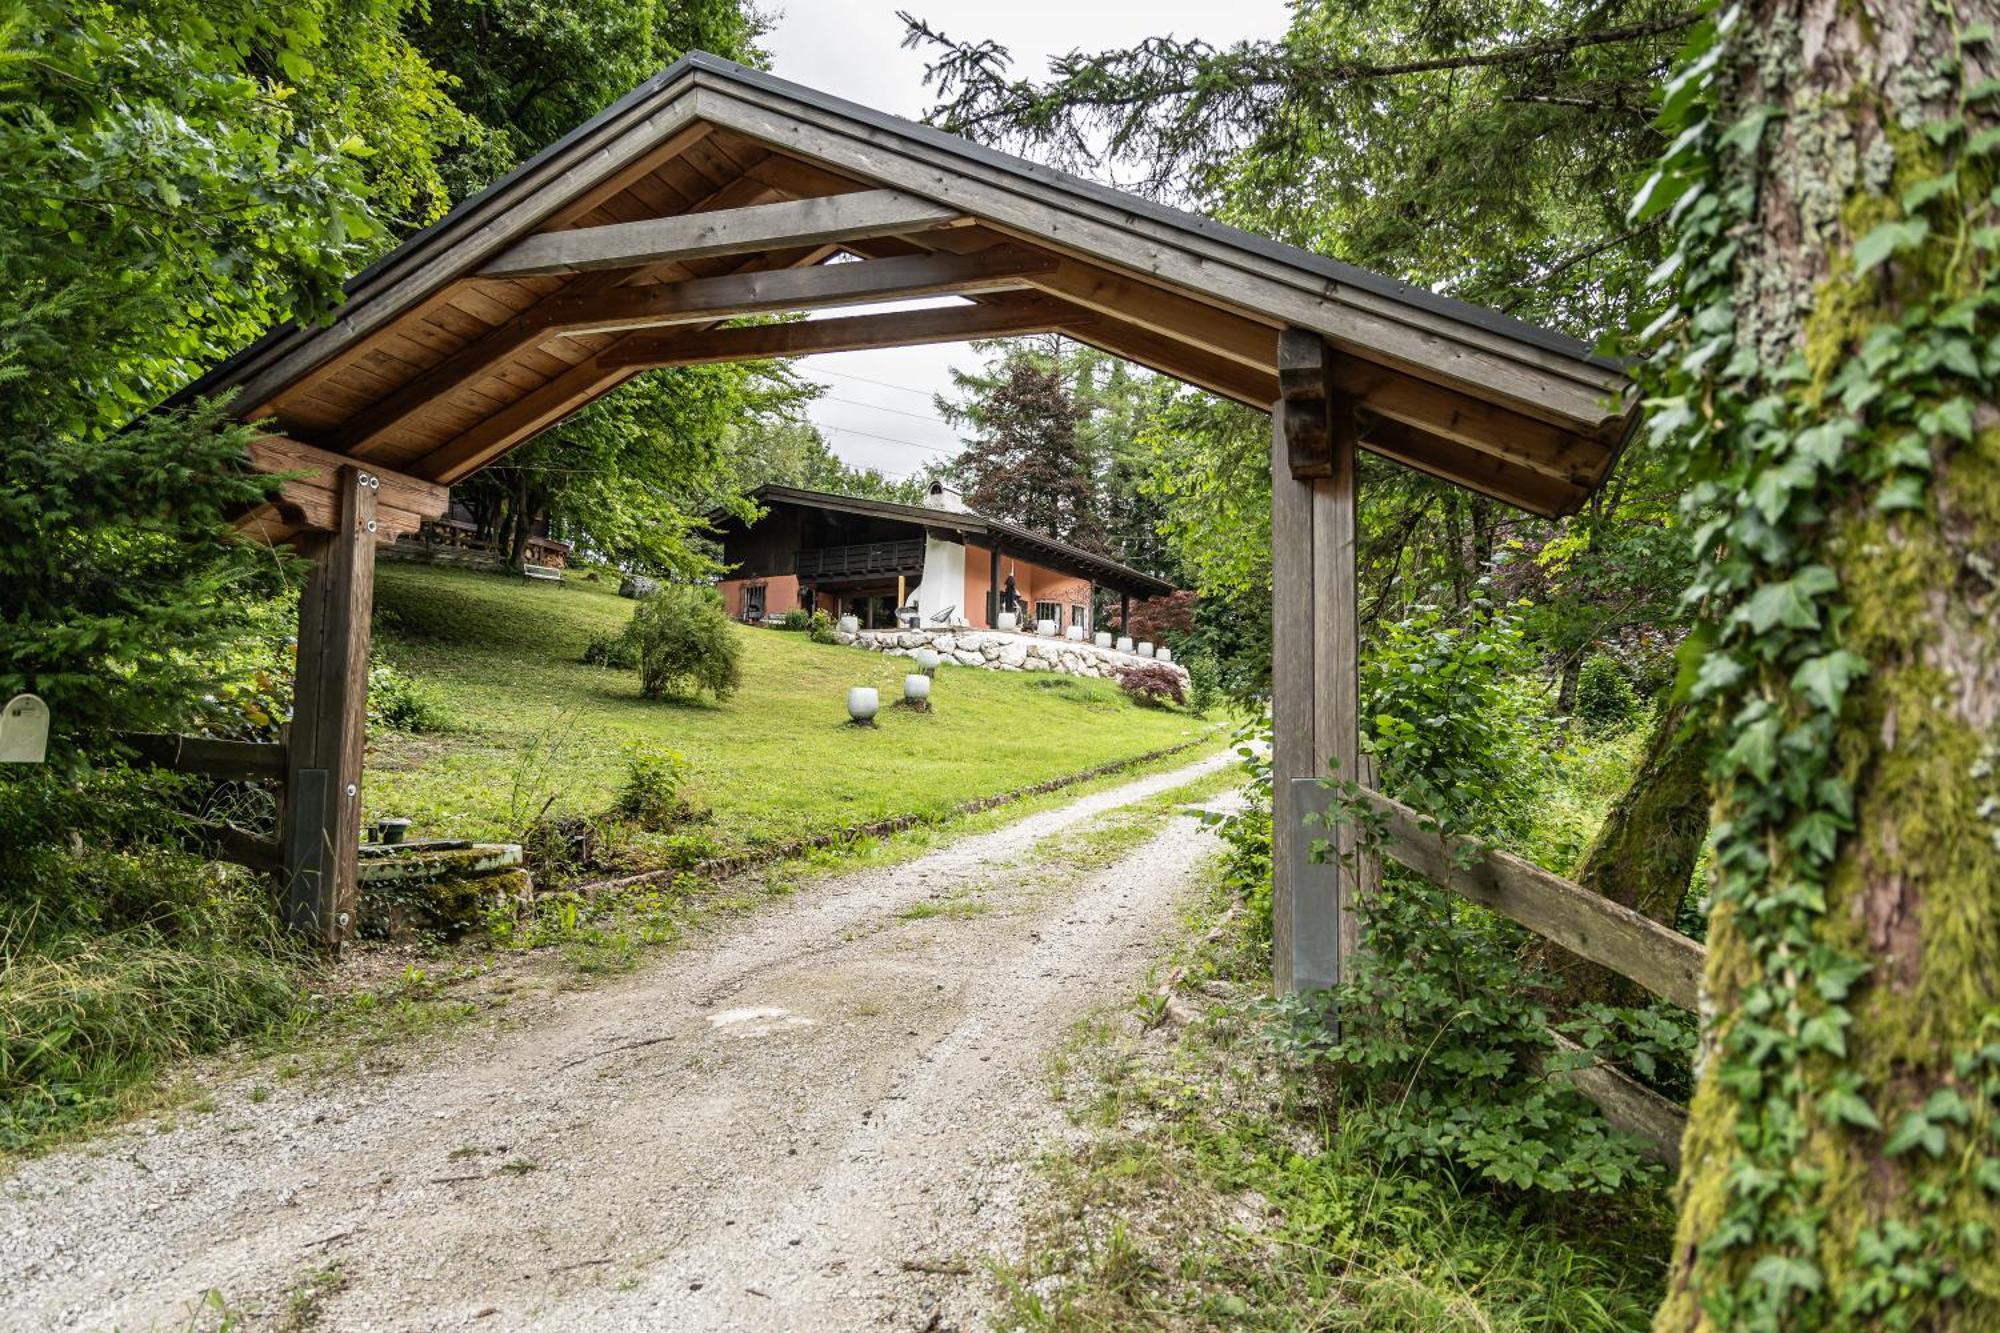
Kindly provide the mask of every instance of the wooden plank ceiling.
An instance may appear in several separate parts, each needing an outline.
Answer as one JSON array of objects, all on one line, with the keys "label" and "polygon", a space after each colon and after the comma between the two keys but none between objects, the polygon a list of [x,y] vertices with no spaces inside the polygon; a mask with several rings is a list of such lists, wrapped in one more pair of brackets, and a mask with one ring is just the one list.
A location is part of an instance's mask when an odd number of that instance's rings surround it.
[{"label": "wooden plank ceiling", "polygon": [[[952,206],[949,181],[922,199],[705,122],[693,122],[554,212],[532,234],[433,291],[240,412],[245,419],[270,419],[280,434],[408,482],[454,483],[646,368],[1053,330],[1264,411],[1281,397],[1275,358],[1283,320],[1068,249],[1051,237],[988,224]],[[1619,412],[1582,426],[1526,403],[1499,404],[1350,350],[1340,354],[1333,389],[1358,404],[1362,447],[1541,515],[1571,511],[1605,478],[1628,420]],[[966,303],[948,309],[773,323],[771,317],[844,305],[940,294],[963,295]],[[288,526],[264,512],[257,529],[281,538]],[[315,524],[302,512],[280,516],[302,530]]]}]

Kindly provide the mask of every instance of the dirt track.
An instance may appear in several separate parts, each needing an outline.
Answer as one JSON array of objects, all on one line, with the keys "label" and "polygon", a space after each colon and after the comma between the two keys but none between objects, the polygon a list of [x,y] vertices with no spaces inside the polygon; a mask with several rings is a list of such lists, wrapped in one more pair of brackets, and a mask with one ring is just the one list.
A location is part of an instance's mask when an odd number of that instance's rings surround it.
[{"label": "dirt track", "polygon": [[462,1036],[402,1073],[279,1090],[254,1103],[247,1084],[218,1090],[216,1112],[120,1133],[27,1165],[0,1185],[0,1329],[181,1328],[211,1288],[252,1328],[279,1324],[293,1296],[316,1291],[318,1329],[774,1330],[974,1327],[993,1293],[981,1256],[1014,1250],[1028,1165],[1063,1128],[1043,1089],[1044,1058],[1080,1015],[1130,993],[1163,942],[1207,835],[1183,817],[1106,870],[1080,873],[1062,864],[1063,836],[1109,811],[1220,766],[1218,758],[1081,799],[896,866],[830,878],[596,991],[563,995],[520,1023]]}]

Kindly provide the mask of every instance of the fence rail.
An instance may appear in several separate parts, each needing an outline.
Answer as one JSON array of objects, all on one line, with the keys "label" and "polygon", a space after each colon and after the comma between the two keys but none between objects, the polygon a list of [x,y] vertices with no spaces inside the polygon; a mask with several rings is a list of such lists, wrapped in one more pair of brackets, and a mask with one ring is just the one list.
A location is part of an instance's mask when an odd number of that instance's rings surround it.
[{"label": "fence rail", "polygon": [[[1379,852],[1431,882],[1509,918],[1575,954],[1624,976],[1664,999],[1691,1011],[1697,1009],[1706,954],[1704,946],[1638,913],[1514,855],[1428,829],[1415,809],[1365,788],[1360,798],[1382,822],[1384,835]],[[1651,1141],[1658,1159],[1676,1168],[1686,1110],[1607,1065],[1595,1063],[1578,1068],[1548,1071],[1595,1101],[1614,1125]],[[1339,979],[1339,961],[1332,950],[1337,931],[1339,865],[1307,862],[1302,849],[1291,869],[1295,909],[1315,927],[1292,932],[1295,974],[1325,986]],[[1317,779],[1291,779],[1286,794],[1291,817],[1303,820],[1325,816],[1335,795]],[[1578,1048],[1557,1034],[1557,1049],[1572,1055]]]},{"label": "fence rail", "polygon": [[877,574],[921,574],[926,543],[920,539],[907,540],[807,549],[798,551],[796,572],[799,576],[832,577]]}]

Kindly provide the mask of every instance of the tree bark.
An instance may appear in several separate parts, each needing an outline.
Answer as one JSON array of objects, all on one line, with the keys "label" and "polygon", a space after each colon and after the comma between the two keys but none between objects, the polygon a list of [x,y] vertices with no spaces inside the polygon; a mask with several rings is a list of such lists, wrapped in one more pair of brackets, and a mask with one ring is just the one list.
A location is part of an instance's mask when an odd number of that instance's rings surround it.
[{"label": "tree bark", "polygon": [[[1990,288],[1936,205],[1931,226],[1940,237],[1869,273],[1857,273],[1856,247],[1880,225],[1915,215],[1908,190],[1959,160],[1964,188],[1943,198],[1970,228],[1987,223],[1993,160],[1953,156],[1995,123],[1990,97],[1961,113],[1961,97],[1996,72],[1992,37],[1960,39],[2000,20],[1996,0],[1765,1],[1746,7],[1724,58],[1717,127],[1762,106],[1777,110],[1751,160],[1747,221],[1733,233],[1734,355],[1753,354],[1771,392],[1807,420],[1862,422],[1855,449],[1886,450],[1900,433],[1918,445],[1925,477],[1913,507],[1879,509],[1882,487],[1853,482],[1816,520],[1790,523],[1777,535],[1835,574],[1845,611],[1831,628],[1868,666],[1838,705],[1827,767],[1852,790],[1852,814],[1818,883],[1791,874],[1802,853],[1782,829],[1737,853],[1768,859],[1767,879],[1750,904],[1718,905],[1711,918],[1706,996],[1711,1041],[1684,1142],[1680,1224],[1657,1331],[1747,1327],[2000,1328],[2000,1262],[1991,1236],[2000,1208],[1976,1177],[1995,1163],[1993,1098],[1961,1062],[1995,1039],[1980,1026],[2000,997],[2000,483],[2000,424],[1987,373],[1948,372],[1917,384],[1920,405],[1982,383],[1969,438],[1910,426],[1889,399],[1854,413],[1823,392],[1877,329]],[[1789,1036],[1837,997],[1852,1023],[1767,1073],[1741,1055],[1768,1029]],[[1869,970],[1842,998],[1798,987],[1795,1012],[1765,1007],[1821,958],[1859,959]],[[1945,1096],[1968,1108],[1969,1120],[1939,1119],[1937,1146],[1892,1147],[1894,1134]],[[1800,698],[1786,660],[1753,664],[1758,693],[1739,692],[1732,701]],[[1738,771],[1716,794],[1718,831],[1759,801]],[[1756,913],[1796,913],[1811,924],[1800,939],[1777,938]],[[1741,713],[1723,717],[1718,753],[1750,730]],[[1828,1109],[1844,1087],[1863,1103],[1861,1118]],[[1700,373],[1715,392],[1732,391],[1720,358]],[[1967,128],[1934,138],[1924,129],[1964,114]],[[1978,346],[1994,334],[1990,308],[1978,316]],[[1771,782],[1784,783],[1790,761],[1781,756]],[[1802,378],[1774,373],[1799,358]]]},{"label": "tree bark", "polygon": [[[1710,799],[1706,783],[1707,733],[1691,725],[1688,705],[1682,703],[1663,708],[1649,740],[1646,754],[1628,789],[1606,819],[1574,878],[1581,886],[1672,928],[1677,924],[1708,829]],[[1644,1004],[1648,997],[1642,989],[1614,973],[1546,942],[1537,942],[1532,957],[1539,966],[1565,982],[1559,1001],[1564,1007],[1591,1002],[1624,1005]]]}]

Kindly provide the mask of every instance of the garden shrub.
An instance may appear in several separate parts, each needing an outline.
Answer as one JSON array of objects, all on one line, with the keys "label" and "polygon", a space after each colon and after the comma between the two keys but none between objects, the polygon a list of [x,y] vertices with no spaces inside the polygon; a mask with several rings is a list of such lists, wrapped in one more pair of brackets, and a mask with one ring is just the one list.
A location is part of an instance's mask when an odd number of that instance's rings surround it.
[{"label": "garden shrub", "polygon": [[1588,731],[1605,731],[1623,728],[1635,721],[1641,710],[1641,702],[1622,665],[1614,658],[1605,654],[1593,654],[1581,667],[1576,686],[1574,714]]},{"label": "garden shrub", "polygon": [[812,642],[820,644],[834,644],[838,642],[836,621],[826,610],[815,610],[808,621],[807,632]]},{"label": "garden shrub", "polygon": [[642,695],[648,698],[687,697],[706,692],[721,700],[734,693],[740,682],[740,644],[720,598],[712,588],[668,584],[642,599],[635,611],[630,631],[638,653]]},{"label": "garden shrub", "polygon": [[370,723],[414,734],[432,733],[448,729],[451,719],[441,693],[434,686],[410,676],[388,663],[374,663],[369,668],[367,701]]},{"label": "garden shrub", "polygon": [[801,632],[809,628],[811,617],[801,609],[794,609],[784,613],[777,623],[777,628],[788,631]]},{"label": "garden shrub", "polygon": [[661,830],[686,819],[691,808],[681,793],[689,773],[685,758],[678,752],[658,746],[638,744],[627,749],[627,776],[615,802],[618,813],[649,829]]},{"label": "garden shrub", "polygon": [[594,633],[589,637],[580,659],[584,664],[623,670],[637,669],[639,662],[638,648],[629,626],[623,631]]},{"label": "garden shrub", "polygon": [[1202,652],[1191,657],[1184,663],[1188,676],[1188,707],[1195,716],[1206,716],[1222,699],[1222,682],[1220,665],[1210,653]]},{"label": "garden shrub", "polygon": [[1169,665],[1160,663],[1149,663],[1119,670],[1114,674],[1118,684],[1130,699],[1144,706],[1164,708],[1169,701],[1175,704],[1186,705],[1187,699],[1181,675]]}]

